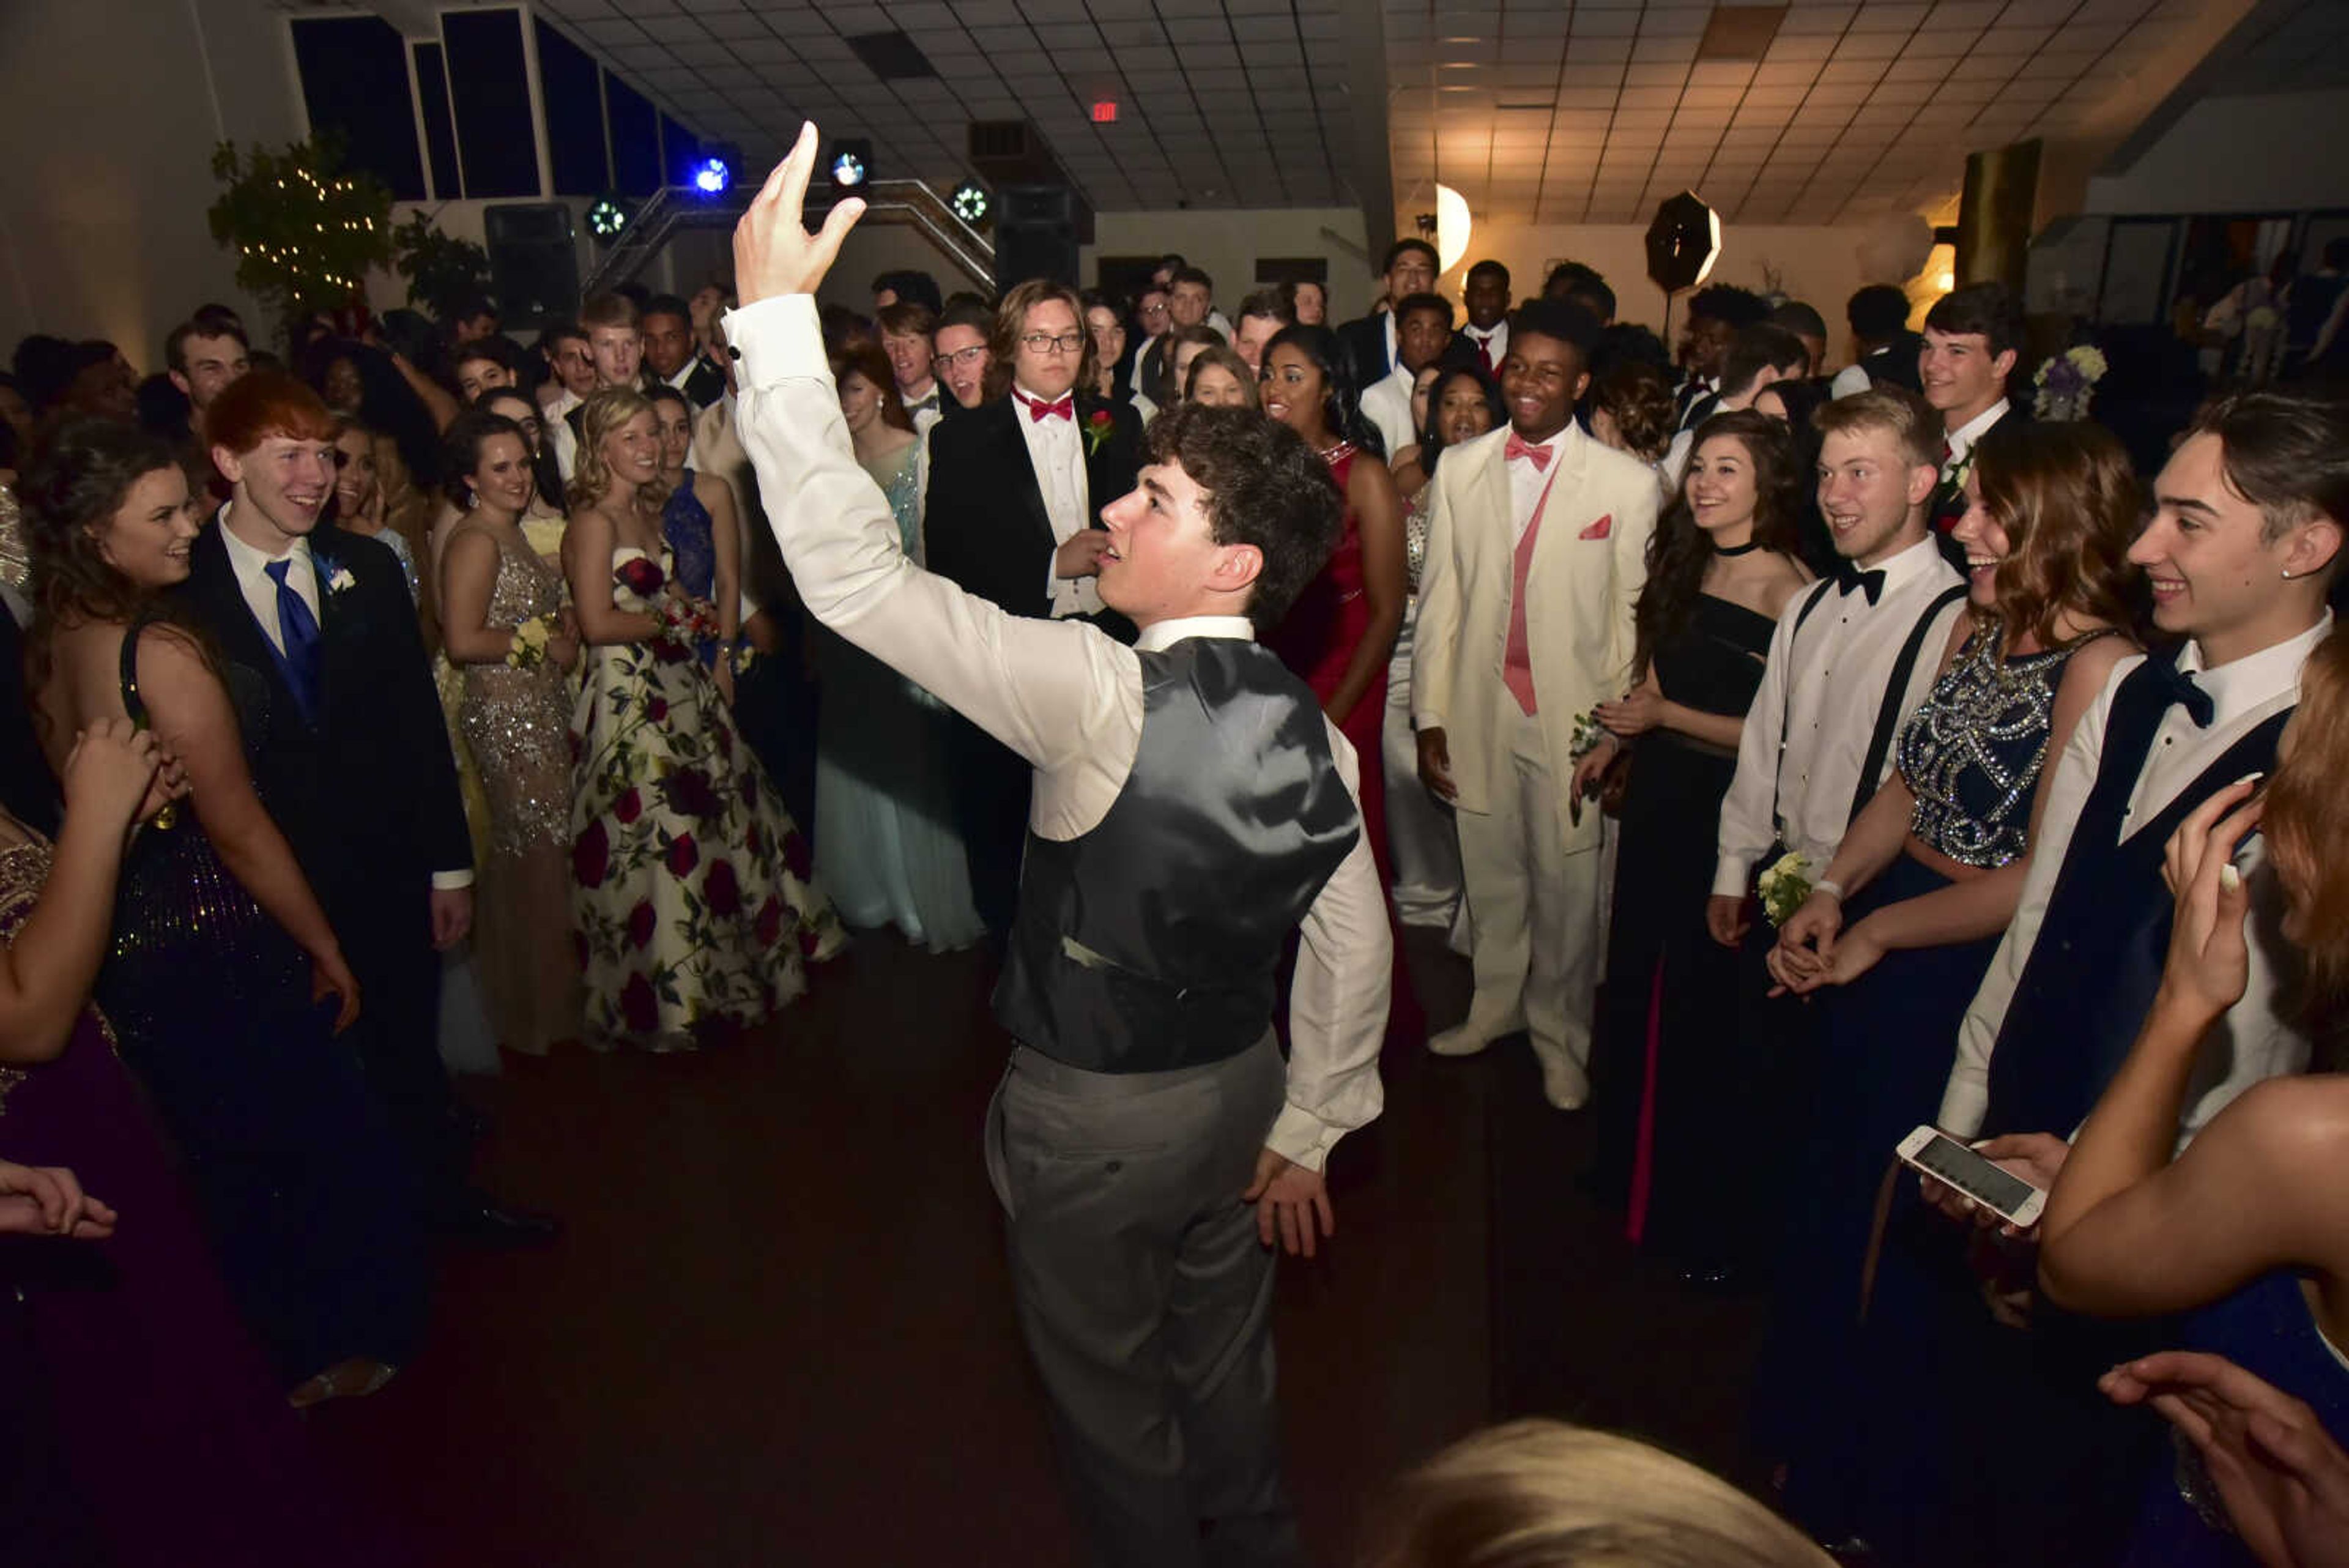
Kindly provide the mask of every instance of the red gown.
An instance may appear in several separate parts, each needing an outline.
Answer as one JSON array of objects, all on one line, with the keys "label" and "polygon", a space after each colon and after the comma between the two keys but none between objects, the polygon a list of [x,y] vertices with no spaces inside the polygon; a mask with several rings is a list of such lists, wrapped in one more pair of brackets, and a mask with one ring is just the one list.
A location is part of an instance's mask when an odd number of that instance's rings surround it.
[{"label": "red gown", "polygon": [[[1338,689],[1371,620],[1357,520],[1350,504],[1345,510],[1342,536],[1323,571],[1310,582],[1267,642],[1325,703]],[[1371,680],[1339,729],[1353,746],[1359,765],[1359,797],[1364,834],[1370,841],[1382,894],[1392,886],[1392,870],[1385,826],[1381,732],[1385,715],[1389,658],[1382,654]],[[1395,942],[1393,1000],[1390,1021],[1391,1036],[1416,1030],[1418,1015],[1402,963],[1400,929],[1390,896],[1386,909]],[[1342,495],[1359,451],[1348,441],[1321,453]]]}]

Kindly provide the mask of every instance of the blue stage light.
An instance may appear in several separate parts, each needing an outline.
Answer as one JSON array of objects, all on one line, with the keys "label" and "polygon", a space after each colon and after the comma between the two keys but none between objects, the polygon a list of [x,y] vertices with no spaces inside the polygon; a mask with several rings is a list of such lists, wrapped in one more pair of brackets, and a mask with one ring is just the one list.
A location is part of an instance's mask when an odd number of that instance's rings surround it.
[{"label": "blue stage light", "polygon": [[723,193],[730,183],[732,171],[724,159],[712,156],[692,170],[692,182],[695,189],[705,195],[715,196]]}]

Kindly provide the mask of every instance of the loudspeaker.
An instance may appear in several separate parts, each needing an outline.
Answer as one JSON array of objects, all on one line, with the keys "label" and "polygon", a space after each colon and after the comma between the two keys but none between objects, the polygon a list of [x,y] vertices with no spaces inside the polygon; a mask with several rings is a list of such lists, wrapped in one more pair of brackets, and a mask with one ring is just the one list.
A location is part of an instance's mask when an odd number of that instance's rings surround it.
[{"label": "loudspeaker", "polygon": [[492,286],[506,327],[565,318],[575,314],[581,302],[578,261],[569,206],[556,202],[495,205],[484,209],[485,241],[491,265]]},{"label": "loudspeaker", "polygon": [[1065,185],[1012,184],[999,189],[995,237],[995,276],[999,293],[1007,292],[1018,283],[1038,278],[1050,279],[1073,288],[1078,283],[1079,244],[1076,206],[1072,192]]}]

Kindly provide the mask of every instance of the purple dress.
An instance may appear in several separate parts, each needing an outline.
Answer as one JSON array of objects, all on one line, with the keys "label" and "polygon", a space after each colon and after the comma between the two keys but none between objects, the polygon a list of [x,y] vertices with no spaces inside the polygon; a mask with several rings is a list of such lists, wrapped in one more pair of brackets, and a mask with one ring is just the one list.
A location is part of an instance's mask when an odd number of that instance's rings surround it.
[{"label": "purple dress", "polygon": [[[80,1497],[47,1500],[95,1541],[99,1561],[118,1564],[389,1563],[406,1560],[384,1542],[378,1522],[354,1515],[341,1487],[329,1484],[264,1357],[245,1329],[205,1246],[195,1210],[102,1016],[86,1008],[73,1039],[56,1061],[23,1069],[0,1068],[0,1157],[25,1165],[65,1166],[120,1216],[115,1235],[101,1242],[0,1237],[0,1297],[19,1317],[10,1328],[39,1375],[27,1418],[47,1430],[63,1481]],[[41,842],[0,848],[0,939],[10,942],[36,904],[50,869],[51,847]]]}]

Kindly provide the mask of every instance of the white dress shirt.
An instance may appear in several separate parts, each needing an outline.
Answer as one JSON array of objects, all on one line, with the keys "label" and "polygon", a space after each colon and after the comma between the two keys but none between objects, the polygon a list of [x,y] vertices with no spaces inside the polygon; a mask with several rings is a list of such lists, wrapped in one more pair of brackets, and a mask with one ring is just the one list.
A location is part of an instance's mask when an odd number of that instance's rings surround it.
[{"label": "white dress shirt", "polygon": [[543,410],[541,421],[542,438],[553,443],[560,475],[566,484],[574,477],[577,457],[577,439],[570,426],[567,415],[585,400],[565,388],[559,398]]},{"label": "white dress shirt", "polygon": [[1657,464],[1660,480],[1664,494],[1669,497],[1676,497],[1696,438],[1694,426],[1676,431],[1664,457]]},{"label": "white dress shirt", "polygon": [[[1954,1135],[1971,1137],[1980,1129],[1987,1108],[1989,1064],[2010,1003],[2036,940],[2074,831],[2097,775],[2113,699],[2122,680],[2144,660],[2141,655],[2119,661],[2076,727],[2049,784],[2044,820],[2013,917],[1961,1026],[1955,1058],[1937,1121]],[[2205,1038],[2179,1127],[2181,1146],[2241,1091],[2264,1078],[2302,1070],[2309,1058],[2309,1042],[2292,1021],[2292,1001],[2277,971],[2297,968],[2282,948],[2276,919],[2282,904],[2261,836],[2253,836],[2236,857],[2260,914],[2251,919],[2246,992]],[[2213,700],[2213,722],[2199,729],[2181,705],[2163,717],[2124,812],[2124,841],[2135,832],[2134,824],[2160,815],[2183,789],[2245,733],[2297,700],[2302,666],[2334,624],[2328,611],[2315,626],[2298,637],[2215,669],[2204,670],[2199,644],[2189,643],[2178,663]]]},{"label": "white dress shirt", "polygon": [[1505,462],[1512,503],[1513,547],[1521,544],[1531,524],[1536,508],[1541,502],[1558,470],[1558,454],[1570,423],[1545,441],[1525,444],[1551,453],[1549,463],[1539,468],[1529,457]]},{"label": "white dress shirt", "polygon": [[[794,505],[771,514],[788,566],[812,616],[951,705],[1034,765],[1030,828],[1048,840],[1073,839],[1098,826],[1123,790],[1140,745],[1145,703],[1137,654],[1092,627],[1013,617],[916,566],[903,555],[896,524],[879,490],[854,460],[829,374],[813,299],[794,296],[758,302],[727,317],[729,338],[740,354],[742,436],[769,493],[794,496]],[[1391,948],[1382,895],[1366,836],[1360,838],[1307,911],[1290,996],[1291,1046],[1285,1104],[1266,1139],[1267,1147],[1315,1171],[1344,1134],[1372,1120],[1383,1103],[1376,1064],[1387,1012]],[[1251,637],[1244,618],[1164,621],[1143,629],[1139,649],[1159,649],[1189,636]],[[1359,762],[1344,737],[1324,720],[1333,757],[1349,790],[1359,794]]]},{"label": "white dress shirt", "polygon": [[[291,561],[285,579],[309,610],[323,637],[326,626],[316,566],[307,537],[295,538],[280,555],[270,556],[243,541],[225,524],[229,504],[224,503],[213,520],[245,603],[264,634],[281,655],[286,651],[277,602],[277,586],[265,568],[280,560]],[[431,887],[436,890],[453,890],[470,888],[476,877],[471,868],[431,871]]]},{"label": "white dress shirt", "polygon": [[[1774,632],[1759,691],[1744,722],[1735,777],[1722,804],[1713,894],[1742,897],[1756,863],[1782,836],[1785,847],[1807,857],[1816,873],[1824,870],[1844,836],[1885,691],[1902,648],[1931,599],[1962,581],[1930,537],[1882,563],[1884,584],[1876,605],[1859,588],[1805,587],[1787,603]],[[1931,688],[1954,617],[1965,612],[1961,598],[1937,614],[1902,697],[1899,718],[1903,723]],[[1795,635],[1803,607],[1823,590],[1826,596]],[[1882,772],[1889,776],[1894,761],[1889,748]]]},{"label": "white dress shirt", "polygon": [[1941,469],[1941,478],[1946,480],[1964,464],[1972,448],[1988,431],[2010,410],[2009,400],[2002,397],[1987,409],[1953,431],[1947,432],[1945,437],[1951,454]]},{"label": "white dress shirt", "polygon": [[1506,354],[1509,338],[1509,323],[1505,319],[1495,324],[1489,331],[1482,331],[1472,324],[1462,327],[1462,336],[1472,346],[1482,344],[1487,348],[1493,374],[1497,377]]},{"label": "white dress shirt", "polygon": [[1838,399],[1870,390],[1874,384],[1863,363],[1856,361],[1837,372],[1830,384],[1830,394],[1833,399]]},{"label": "white dress shirt", "polygon": [[[1014,421],[1022,435],[1053,534],[1056,548],[1089,526],[1087,482],[1083,448],[1072,396],[1070,417],[1050,416],[1040,420],[1030,417],[1030,403],[1043,401],[1015,387],[1012,396]],[[1048,587],[1053,619],[1098,612],[1102,607],[1095,577],[1061,578],[1048,564]]]},{"label": "white dress shirt", "polygon": [[225,525],[228,504],[224,504],[214,520],[243,598],[264,636],[282,656],[286,649],[279,616],[277,586],[265,568],[280,560],[290,560],[286,581],[309,609],[314,622],[323,629],[319,588],[308,538],[295,538],[278,556],[268,555],[243,541]]},{"label": "white dress shirt", "polygon": [[1385,458],[1390,461],[1407,447],[1417,443],[1418,434],[1412,425],[1411,408],[1413,387],[1416,378],[1413,372],[1399,368],[1363,391],[1360,402],[1361,414],[1379,431],[1385,445]]},{"label": "white dress shirt", "polygon": [[905,402],[905,407],[916,436],[926,436],[943,418],[939,399],[946,394],[942,385],[934,379],[929,391],[921,398]]}]

